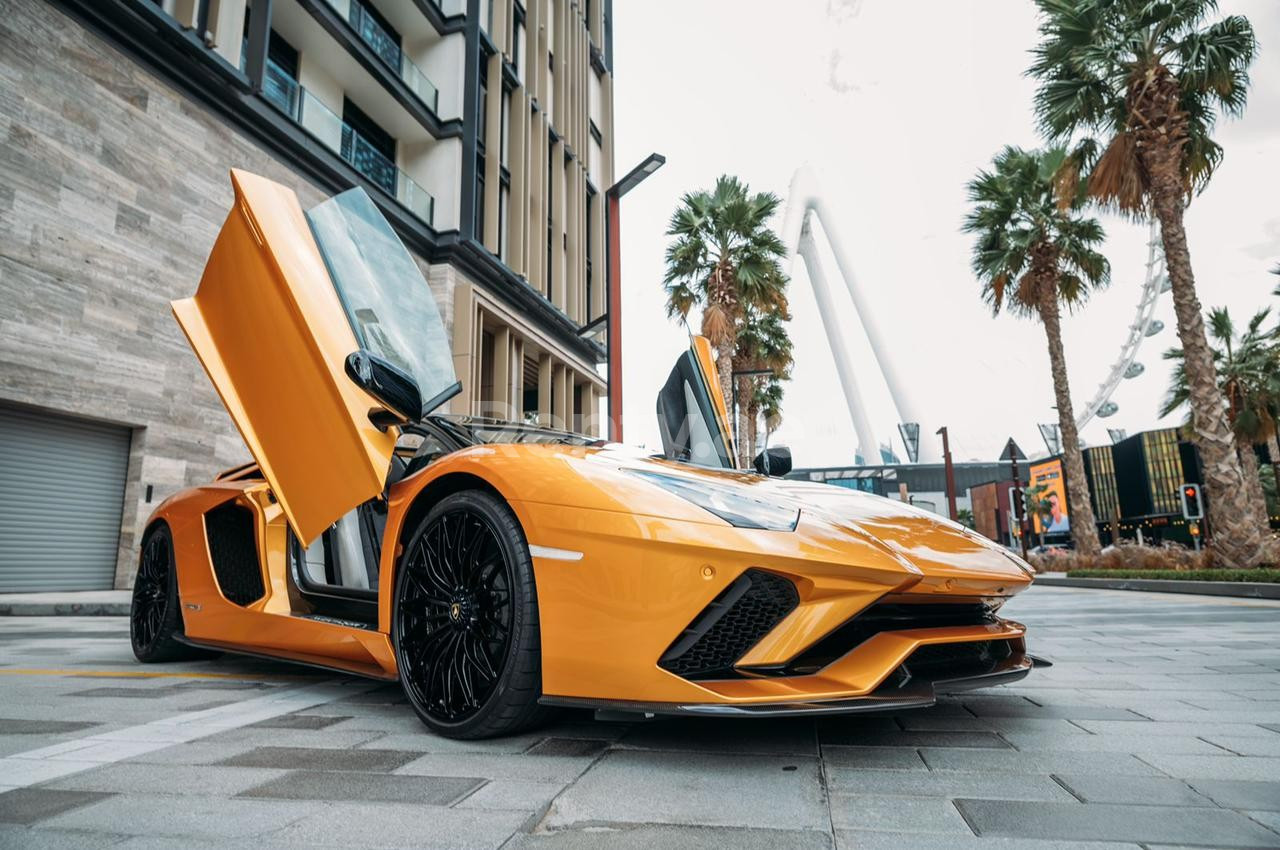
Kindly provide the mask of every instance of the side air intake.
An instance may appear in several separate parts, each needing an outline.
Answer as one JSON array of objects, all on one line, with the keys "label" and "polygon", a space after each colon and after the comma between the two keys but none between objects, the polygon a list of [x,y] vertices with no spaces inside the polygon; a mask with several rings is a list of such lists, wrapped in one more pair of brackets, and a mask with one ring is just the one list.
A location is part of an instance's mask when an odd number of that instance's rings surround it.
[{"label": "side air intake", "polygon": [[734,677],[734,663],[798,606],[799,598],[795,586],[789,579],[758,569],[749,569],[731,584],[698,615],[660,658],[659,666],[676,675],[689,679],[708,679]]},{"label": "side air intake", "polygon": [[229,501],[208,511],[204,517],[207,540],[214,573],[223,595],[234,604],[245,606],[264,598],[265,589],[255,541],[254,516],[250,509]]}]

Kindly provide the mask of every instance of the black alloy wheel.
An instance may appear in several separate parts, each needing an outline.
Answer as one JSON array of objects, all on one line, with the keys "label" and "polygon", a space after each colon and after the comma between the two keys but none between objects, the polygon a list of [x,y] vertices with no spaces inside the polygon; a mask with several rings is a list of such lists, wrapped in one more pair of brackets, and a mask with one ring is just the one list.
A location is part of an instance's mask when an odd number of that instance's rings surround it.
[{"label": "black alloy wheel", "polygon": [[425,724],[442,735],[460,738],[478,738],[511,733],[538,722],[545,712],[537,705],[540,694],[540,643],[532,565],[522,530],[508,507],[499,498],[477,489],[452,494],[433,507],[413,535],[397,570],[393,634],[400,677],[407,697]]},{"label": "black alloy wheel", "polygon": [[205,657],[209,656],[178,641],[174,636],[183,630],[177,590],[177,577],[171,533],[167,525],[160,524],[150,530],[144,540],[132,594],[130,618],[130,637],[135,656],[144,663],[160,662]]}]

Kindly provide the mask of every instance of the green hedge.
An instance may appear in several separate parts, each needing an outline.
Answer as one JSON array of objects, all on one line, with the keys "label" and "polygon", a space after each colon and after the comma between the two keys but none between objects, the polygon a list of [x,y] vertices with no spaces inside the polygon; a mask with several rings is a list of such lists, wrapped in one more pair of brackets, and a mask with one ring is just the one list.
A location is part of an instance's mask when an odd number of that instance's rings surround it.
[{"label": "green hedge", "polygon": [[1068,571],[1067,576],[1071,578],[1101,578],[1236,582],[1280,583],[1280,569],[1254,569],[1250,570],[1210,569],[1181,571],[1171,570],[1141,570],[1085,569]]}]

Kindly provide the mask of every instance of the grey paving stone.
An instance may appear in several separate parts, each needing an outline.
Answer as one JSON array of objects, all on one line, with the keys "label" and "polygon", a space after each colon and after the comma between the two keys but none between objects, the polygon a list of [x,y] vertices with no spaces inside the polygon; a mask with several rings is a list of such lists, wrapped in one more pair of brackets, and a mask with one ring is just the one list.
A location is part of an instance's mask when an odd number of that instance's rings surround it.
[{"label": "grey paving stone", "polygon": [[516,834],[502,850],[620,850],[704,850],[708,848],[733,848],[737,850],[792,850],[827,850],[833,846],[827,832],[809,830],[742,829],[721,827],[694,827],[659,825],[619,825],[604,825],[587,830],[561,830],[531,834]]},{"label": "grey paving stone", "polygon": [[984,731],[900,731],[858,734],[823,733],[822,743],[869,747],[937,747],[960,748],[1009,749],[1011,745],[994,732]]},{"label": "grey paving stone", "polygon": [[211,735],[205,740],[211,743],[232,743],[245,744],[255,748],[276,747],[311,749],[345,749],[358,747],[382,737],[382,733],[370,731],[340,731],[333,728],[312,729],[247,727],[230,729]]},{"label": "grey paving stone", "polygon": [[238,796],[246,798],[301,800],[405,802],[429,805],[447,805],[460,799],[483,783],[482,779],[450,777],[408,776],[342,771],[301,771],[292,771],[241,792]]},{"label": "grey paving stone", "polygon": [[593,762],[593,758],[549,756],[534,758],[513,757],[505,754],[465,753],[430,753],[422,755],[395,772],[399,774],[411,775],[481,777],[491,779],[509,779],[525,781],[568,783],[584,772]]},{"label": "grey paving stone", "polygon": [[100,687],[67,693],[67,696],[90,698],[102,698],[157,699],[190,693],[179,686],[170,685],[155,687]]},{"label": "grey paving stone", "polygon": [[1064,751],[1081,752],[1130,753],[1134,754],[1161,753],[1211,755],[1223,755],[1223,749],[1198,738],[1187,736],[1125,734],[1050,734],[1031,732],[1004,732],[1002,736],[1019,751],[1030,752]]},{"label": "grey paving stone", "polygon": [[118,847],[120,842],[126,840],[127,836],[96,832],[90,836],[83,832],[51,829],[38,825],[31,827],[0,823],[0,847],[18,850],[85,850],[86,846],[100,847],[107,846]]},{"label": "grey paving stone", "polygon": [[865,769],[886,769],[924,771],[928,768],[917,750],[909,748],[852,747],[836,745],[823,745],[822,750],[823,762],[829,766],[836,766]]},{"label": "grey paving stone", "polygon": [[[364,733],[378,736],[356,746],[361,749],[394,749],[422,754],[437,753],[519,754],[524,752],[546,737],[542,734],[523,735],[479,740],[455,740],[436,735],[425,730],[415,718],[415,723],[419,728],[404,734]],[[347,731],[347,723],[332,727],[334,732]]]},{"label": "grey paving stone", "polygon": [[530,811],[539,811],[549,804],[565,787],[561,782],[534,782],[515,780],[491,780],[455,805],[459,808],[494,809],[504,809]]},{"label": "grey paving stone", "polygon": [[827,766],[828,789],[834,794],[849,794],[949,798],[962,797],[1019,800],[1072,801],[1072,795],[1048,776],[1028,776],[930,771],[889,771],[849,769]]},{"label": "grey paving stone", "polygon": [[592,757],[601,753],[608,747],[610,742],[601,740],[566,738],[547,738],[526,751],[526,755],[547,756]]},{"label": "grey paving stone", "polygon": [[67,734],[85,730],[101,725],[93,722],[87,722],[10,718],[0,718],[0,735],[31,735],[54,734]]},{"label": "grey paving stone", "polygon": [[1280,758],[1268,757],[1235,757],[1225,754],[1212,756],[1161,754],[1144,755],[1143,760],[1171,776],[1190,779],[1215,779],[1269,782],[1280,776]]},{"label": "grey paving stone", "polygon": [[1095,752],[1055,752],[1025,753],[1013,750],[970,750],[926,748],[919,752],[930,769],[969,772],[991,772],[995,771],[1024,775],[1034,774],[1107,773],[1124,776],[1164,776],[1160,770],[1130,754]]},{"label": "grey paving stone", "polygon": [[1075,796],[1088,803],[1104,803],[1169,806],[1211,806],[1215,803],[1208,798],[1197,793],[1182,780],[1157,777],[1114,776],[1103,774],[1081,775],[1057,775],[1058,781],[1064,784]]},{"label": "grey paving stone", "polygon": [[1244,813],[1255,821],[1275,832],[1280,836],[1280,812],[1272,811],[1249,811]]},{"label": "grey paving stone", "polygon": [[620,738],[618,746],[650,750],[699,751],[743,754],[754,753],[773,755],[817,755],[817,745],[812,721],[786,719],[771,721],[744,721],[726,724],[719,720],[681,719],[661,721],[636,725]]},{"label": "grey paving stone", "polygon": [[350,718],[339,716],[332,716],[310,715],[294,713],[271,718],[251,724],[248,728],[321,730]]},{"label": "grey paving stone", "polygon": [[1140,715],[1127,709],[1098,705],[1082,705],[1062,704],[1038,705],[1023,700],[994,703],[974,702],[967,705],[977,717],[1012,717],[1057,718],[1072,720],[1092,719],[1097,720],[1138,720],[1145,719]]},{"label": "grey paving stone", "polygon": [[121,834],[167,836],[177,841],[245,838],[275,832],[307,815],[323,809],[325,804],[284,801],[270,801],[212,797],[190,798],[180,806],[171,805],[171,799],[148,795],[118,795],[50,819],[46,823],[52,827]]},{"label": "grey paving stone", "polygon": [[294,747],[259,747],[225,759],[218,763],[231,766],[258,767],[299,770],[316,770],[374,772],[390,772],[407,764],[419,757],[417,753],[390,750],[318,749]]},{"label": "grey paving stone", "polygon": [[1122,805],[1038,803],[961,799],[955,803],[978,835],[1032,838],[1190,844],[1217,847],[1274,848],[1280,836],[1238,813],[1217,809]]},{"label": "grey paving stone", "polygon": [[1280,736],[1260,725],[1237,723],[1215,723],[1209,720],[1197,722],[1189,721],[1131,721],[1075,720],[1073,724],[1091,733],[1102,734],[1157,736],[1173,735],[1182,736],[1214,736],[1275,738],[1280,741]]},{"label": "grey paving stone", "polygon": [[828,816],[821,792],[817,761],[809,758],[703,753],[678,753],[611,750],[555,800],[544,824],[551,829],[603,823],[653,823],[793,829],[826,829]]},{"label": "grey paving stone", "polygon": [[125,762],[107,765],[63,778],[41,787],[75,790],[190,796],[231,796],[285,774],[283,770],[249,767],[165,765]]},{"label": "grey paving stone", "polygon": [[878,832],[840,829],[836,833],[837,847],[841,850],[1141,850],[1141,846],[1135,843],[1087,842],[966,836],[958,834],[931,834],[900,832]]},{"label": "grey paving stone", "polygon": [[950,800],[941,799],[879,796],[857,796],[833,794],[830,799],[831,820],[835,828],[916,833],[941,833],[955,835],[969,836],[973,833]]},{"label": "grey paving stone", "polygon": [[0,822],[29,825],[68,811],[100,801],[112,795],[103,793],[35,788],[20,788],[0,794]]},{"label": "grey paving stone", "polygon": [[1269,738],[1212,734],[1204,734],[1204,740],[1216,746],[1243,756],[1259,756],[1280,757],[1280,735],[1273,735]]},{"label": "grey paving stone", "polygon": [[1237,809],[1280,811],[1280,777],[1276,777],[1274,781],[1260,781],[1193,779],[1188,780],[1188,784],[1198,792],[1223,807]]},{"label": "grey paving stone", "polygon": [[321,810],[298,821],[270,837],[280,843],[337,845],[344,847],[372,846],[383,847],[412,847],[427,850],[464,850],[497,848],[526,823],[529,815],[519,811],[470,810],[411,804],[364,803],[360,804],[325,804]]}]

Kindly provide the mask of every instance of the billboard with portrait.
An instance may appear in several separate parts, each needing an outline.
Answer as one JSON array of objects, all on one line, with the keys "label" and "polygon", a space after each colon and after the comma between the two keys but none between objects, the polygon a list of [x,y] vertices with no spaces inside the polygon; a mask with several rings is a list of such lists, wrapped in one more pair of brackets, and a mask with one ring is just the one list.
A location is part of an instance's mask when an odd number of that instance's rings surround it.
[{"label": "billboard with portrait", "polygon": [[1038,497],[1044,509],[1031,512],[1036,533],[1050,534],[1068,533],[1070,528],[1063,467],[1061,459],[1055,458],[1030,465],[1030,488],[1039,488]]}]

